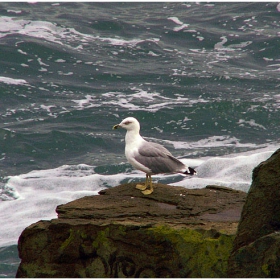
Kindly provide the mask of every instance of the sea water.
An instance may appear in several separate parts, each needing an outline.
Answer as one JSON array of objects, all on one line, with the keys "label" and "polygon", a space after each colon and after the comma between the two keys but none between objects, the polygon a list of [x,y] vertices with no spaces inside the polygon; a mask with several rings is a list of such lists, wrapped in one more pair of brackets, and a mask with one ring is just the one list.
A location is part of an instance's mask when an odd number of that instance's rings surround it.
[{"label": "sea water", "polygon": [[113,131],[111,127],[127,116],[135,116],[141,122],[141,134],[148,140],[162,144],[185,163],[197,170],[198,176],[188,177],[173,174],[152,176],[154,181],[191,188],[202,188],[210,184],[225,186],[248,192],[253,168],[266,159],[279,147],[280,67],[279,45],[280,29],[279,17],[280,7],[278,3],[148,3],[66,3],[44,2],[16,3],[0,3],[0,221],[0,277],[14,277],[19,262],[16,245],[20,233],[29,225],[37,221],[56,218],[55,207],[86,195],[95,195],[102,189],[116,186],[121,183],[143,181],[146,175],[134,169],[127,163],[124,154],[124,130]]}]

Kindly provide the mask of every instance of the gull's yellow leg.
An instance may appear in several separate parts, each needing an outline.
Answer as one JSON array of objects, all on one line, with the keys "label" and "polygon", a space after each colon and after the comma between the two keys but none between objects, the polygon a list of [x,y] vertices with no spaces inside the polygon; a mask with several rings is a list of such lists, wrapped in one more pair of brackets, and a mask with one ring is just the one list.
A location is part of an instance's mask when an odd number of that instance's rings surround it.
[{"label": "gull's yellow leg", "polygon": [[153,188],[151,175],[145,175],[148,176],[148,180],[149,182],[148,183],[150,187],[150,189],[146,189],[141,192],[145,195],[148,195],[152,193],[153,193]]},{"label": "gull's yellow leg", "polygon": [[142,191],[146,190],[146,189],[148,186],[148,174],[146,174],[146,178],[145,185],[138,184],[137,183],[136,188]]}]

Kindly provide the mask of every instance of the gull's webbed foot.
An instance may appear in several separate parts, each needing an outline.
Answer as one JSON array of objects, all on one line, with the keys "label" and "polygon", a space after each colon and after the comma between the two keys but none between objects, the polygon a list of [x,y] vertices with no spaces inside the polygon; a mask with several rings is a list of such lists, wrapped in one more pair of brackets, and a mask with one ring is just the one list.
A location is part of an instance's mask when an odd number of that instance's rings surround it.
[{"label": "gull's webbed foot", "polygon": [[[146,180],[144,185],[137,184],[136,187],[137,189],[141,190],[141,191],[144,195],[148,195],[152,193],[153,193],[153,188],[152,184],[151,175],[146,174]],[[147,189],[148,185],[151,188]]]},{"label": "gull's webbed foot", "polygon": [[137,184],[136,187],[136,189],[143,191],[146,190],[147,186],[139,184]]},{"label": "gull's webbed foot", "polygon": [[142,192],[144,195],[148,195],[152,193],[153,193],[153,189],[146,189],[148,190],[143,190]]}]

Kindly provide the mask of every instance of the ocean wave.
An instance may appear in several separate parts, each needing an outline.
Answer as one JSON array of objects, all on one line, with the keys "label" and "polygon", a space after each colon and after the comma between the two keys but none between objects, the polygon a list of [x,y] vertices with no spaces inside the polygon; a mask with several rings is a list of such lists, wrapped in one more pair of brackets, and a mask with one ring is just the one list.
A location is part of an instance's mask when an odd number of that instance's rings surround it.
[{"label": "ocean wave", "polygon": [[166,96],[158,92],[154,92],[145,90],[141,88],[135,87],[131,88],[132,93],[126,93],[117,91],[115,92],[110,92],[102,93],[101,96],[95,94],[87,95],[83,98],[78,100],[71,100],[78,105],[72,106],[77,109],[80,110],[96,107],[106,107],[108,106],[126,109],[134,111],[139,111],[156,112],[163,109],[163,108],[168,109],[168,108],[172,109],[177,106],[180,105],[191,107],[196,104],[201,103],[208,103],[209,100],[202,98],[193,98],[186,96],[175,95],[173,96]]},{"label": "ocean wave", "polygon": [[20,85],[29,86],[29,84],[26,80],[22,79],[13,79],[15,78],[1,76],[0,79],[0,84],[1,82],[9,85]]},{"label": "ocean wave", "polygon": [[[255,167],[260,163],[270,157],[274,151],[268,151],[255,152],[249,155],[243,155],[228,157],[215,157],[207,159],[196,168],[198,175],[190,180],[187,178],[175,184],[189,188],[190,184],[194,188],[202,188],[208,185],[215,185],[224,186],[235,189],[247,192],[251,184],[252,176],[252,172]],[[191,164],[191,161],[183,160],[185,164]]]},{"label": "ocean wave", "polygon": [[87,45],[88,43],[99,42],[105,42],[111,45],[118,46],[129,46],[133,47],[144,42],[156,43],[161,40],[158,38],[153,38],[141,39],[137,38],[131,39],[126,39],[118,37],[103,37],[99,35],[95,35],[82,33],[78,31],[74,28],[64,27],[54,23],[46,21],[34,20],[35,21],[13,18],[15,17],[2,16],[0,19],[0,39],[10,35],[18,34],[35,38],[43,39],[50,42],[66,46],[71,47],[78,51],[83,49],[83,45]]},{"label": "ocean wave", "polygon": [[[205,138],[203,138],[197,141],[173,141],[165,140],[163,141],[173,145],[175,149],[192,149],[199,148],[203,147],[203,149],[208,148],[216,148],[223,147],[228,146],[226,147],[245,148],[252,149],[261,148],[259,147],[261,146],[254,143],[247,142],[249,143],[241,143],[239,139],[233,136],[223,135],[219,135],[221,136],[212,136]],[[266,147],[265,143],[263,146]]]},{"label": "ocean wave", "polygon": [[[55,209],[57,205],[88,195],[95,195],[102,189],[119,185],[121,183],[135,181],[144,181],[145,175],[141,172],[136,170],[128,169],[124,172],[109,175],[97,173],[98,168],[84,164],[77,165],[64,165],[55,169],[43,170],[37,170],[21,175],[8,177],[4,189],[9,189],[15,199],[2,202],[0,205],[0,215],[1,221],[5,224],[5,228],[0,232],[0,247],[10,245],[15,243],[21,231],[28,225],[41,219],[51,219],[56,217]],[[169,183],[189,188],[202,188],[209,184],[213,184],[230,187],[236,189],[248,191],[251,181],[251,176],[253,168],[270,156],[274,152],[260,150],[245,155],[241,154],[237,156],[235,154],[230,157],[217,157],[193,159],[180,159],[186,164],[196,168],[198,175],[190,177],[184,177],[180,175],[161,175],[153,176],[153,182]],[[10,215],[12,209],[14,215]]]}]

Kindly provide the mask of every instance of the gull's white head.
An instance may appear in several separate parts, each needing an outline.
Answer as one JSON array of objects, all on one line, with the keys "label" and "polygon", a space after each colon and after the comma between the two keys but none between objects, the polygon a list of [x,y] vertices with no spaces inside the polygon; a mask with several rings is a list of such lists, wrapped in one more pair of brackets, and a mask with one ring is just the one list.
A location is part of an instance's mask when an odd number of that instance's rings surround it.
[{"label": "gull's white head", "polygon": [[139,132],[140,130],[140,125],[137,119],[132,117],[127,117],[129,118],[125,118],[121,123],[114,126],[113,125],[113,129],[117,129],[121,127],[122,128],[126,129],[128,131],[135,131]]}]

